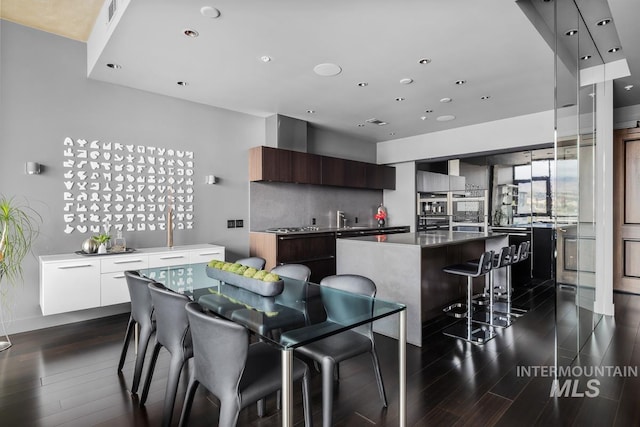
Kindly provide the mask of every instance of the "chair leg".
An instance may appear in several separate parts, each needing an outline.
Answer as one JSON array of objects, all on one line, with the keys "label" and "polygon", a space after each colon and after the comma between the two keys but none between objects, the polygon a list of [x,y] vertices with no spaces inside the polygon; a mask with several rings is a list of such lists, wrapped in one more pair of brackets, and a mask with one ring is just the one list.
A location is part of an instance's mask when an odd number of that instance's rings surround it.
[{"label": "chair leg", "polygon": [[185,360],[182,354],[172,355],[168,375],[164,401],[163,418],[163,426],[169,427],[171,424],[179,380]]},{"label": "chair leg", "polygon": [[236,397],[226,396],[228,397],[220,402],[220,413],[219,418],[218,427],[236,427],[240,409],[239,403]]},{"label": "chair leg", "polygon": [[265,398],[261,399],[256,402],[257,408],[257,413],[258,417],[262,418],[264,416],[265,410]]},{"label": "chair leg", "polygon": [[303,376],[302,383],[302,391],[304,418],[306,427],[312,427],[311,404],[310,387],[310,383],[309,379],[310,375],[310,370],[306,369]]},{"label": "chair leg", "polygon": [[380,397],[384,408],[388,407],[388,404],[385,390],[383,380],[381,373],[380,366],[377,354],[375,347],[372,347],[370,353],[372,360],[378,388]]},{"label": "chair leg", "polygon": [[323,427],[332,427],[333,394],[335,369],[335,363],[333,359],[326,357],[322,359],[322,411]]},{"label": "chair leg", "polygon": [[147,398],[155,367],[159,353],[162,345],[157,342],[156,341],[153,351],[146,377],[139,403],[141,406],[145,404]]},{"label": "chair leg", "polygon": [[123,345],[118,366],[118,371],[121,371],[125,362],[126,355],[128,350],[129,343],[132,332],[135,325],[135,322],[132,317],[130,317],[128,323],[126,331]]},{"label": "chair leg", "polygon": [[179,426],[182,427],[187,425],[195,393],[200,382],[192,378],[189,382],[186,393],[182,411],[181,412],[181,416],[179,422]]},{"label": "chair leg", "polygon": [[131,391],[132,394],[136,394],[139,384],[142,373],[142,370],[147,348],[152,332],[151,328],[141,329],[138,345],[138,351],[136,356],[136,360],[134,372],[134,376]]}]

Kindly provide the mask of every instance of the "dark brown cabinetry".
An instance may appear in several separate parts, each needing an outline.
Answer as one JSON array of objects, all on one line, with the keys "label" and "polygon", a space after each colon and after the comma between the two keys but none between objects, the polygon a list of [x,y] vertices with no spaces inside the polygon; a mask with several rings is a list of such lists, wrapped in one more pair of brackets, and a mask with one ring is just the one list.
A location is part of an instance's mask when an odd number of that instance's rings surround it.
[{"label": "dark brown cabinetry", "polygon": [[395,168],[388,166],[312,154],[269,147],[261,146],[252,148],[249,153],[249,175],[250,181],[268,181],[307,184],[314,184],[369,189],[395,189]]},{"label": "dark brown cabinetry", "polygon": [[321,184],[321,156],[313,154],[291,151],[291,182],[295,183],[310,184]]},{"label": "dark brown cabinetry", "polygon": [[260,256],[266,260],[265,269],[269,270],[278,265],[295,263],[307,265],[312,271],[311,281],[317,283],[324,277],[335,274],[336,270],[335,253],[335,242],[336,236],[334,232],[324,233],[295,234],[285,235],[271,233],[254,232],[250,234],[250,256]]}]

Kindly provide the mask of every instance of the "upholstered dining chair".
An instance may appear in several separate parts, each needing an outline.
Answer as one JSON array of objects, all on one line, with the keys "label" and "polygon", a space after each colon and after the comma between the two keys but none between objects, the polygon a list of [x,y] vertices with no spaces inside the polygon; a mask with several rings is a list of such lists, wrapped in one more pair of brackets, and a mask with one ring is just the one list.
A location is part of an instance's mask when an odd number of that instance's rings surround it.
[{"label": "upholstered dining chair", "polygon": [[193,350],[190,330],[186,312],[184,306],[191,300],[186,296],[169,290],[159,283],[149,283],[149,288],[154,309],[154,315],[156,322],[156,329],[155,342],[140,400],[140,406],[145,404],[157,361],[161,348],[164,347],[171,355],[165,393],[162,426],[170,426],[180,377],[185,362],[193,356]]},{"label": "upholstered dining chair", "polygon": [[142,373],[143,365],[149,340],[152,334],[155,330],[155,321],[153,318],[153,307],[149,290],[148,285],[154,281],[142,276],[136,271],[125,271],[125,276],[131,300],[131,313],[128,324],[118,366],[118,371],[122,370],[127,353],[130,340],[136,324],[139,326],[138,342],[132,387],[130,392],[134,395],[137,391]]},{"label": "upholstered dining chair", "polygon": [[[280,351],[263,342],[249,345],[248,330],[236,323],[212,316],[204,312],[198,303],[190,302],[185,306],[192,334],[194,354],[193,363],[194,370],[190,379],[180,421],[181,427],[187,424],[196,388],[201,384],[220,400],[220,412],[218,425],[222,427],[236,426],[240,410],[281,388],[282,375]],[[309,379],[309,369],[305,363],[294,358],[292,379],[297,380],[302,379],[305,426],[312,426],[310,402]]]},{"label": "upholstered dining chair", "polygon": [[248,267],[252,267],[258,270],[262,270],[264,267],[266,262],[264,258],[258,257],[247,257],[249,258],[244,258],[236,260],[235,263],[240,264],[241,264]]},{"label": "upholstered dining chair", "polygon": [[[322,373],[323,426],[328,427],[332,426],[333,395],[334,383],[340,362],[368,352],[372,361],[379,393],[383,406],[387,408],[387,400],[375,346],[371,322],[356,330],[348,330],[298,348],[294,350],[320,364]],[[354,307],[350,307],[348,311],[342,306],[340,300],[331,298],[330,292],[323,292],[323,288],[333,288],[370,297],[375,297],[376,289],[375,283],[366,277],[358,275],[344,274],[325,277],[320,283],[320,290],[327,317],[326,322],[340,323],[346,313],[353,312]],[[363,299],[360,303],[362,306],[355,309],[373,311],[373,301]]]}]

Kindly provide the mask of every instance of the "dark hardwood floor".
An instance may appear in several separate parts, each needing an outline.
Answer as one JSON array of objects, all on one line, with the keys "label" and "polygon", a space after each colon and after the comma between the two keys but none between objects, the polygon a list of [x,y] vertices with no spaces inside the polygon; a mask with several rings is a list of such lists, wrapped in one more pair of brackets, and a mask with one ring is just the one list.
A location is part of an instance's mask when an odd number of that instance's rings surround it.
[{"label": "dark hardwood floor", "polygon": [[[423,348],[408,346],[407,354],[408,426],[640,426],[640,405],[636,402],[640,389],[640,377],[600,377],[599,397],[549,397],[553,378],[518,376],[518,366],[553,366],[555,358],[555,287],[547,283],[526,288],[518,288],[518,302],[531,308],[529,313],[484,346],[475,346],[442,335],[441,330],[452,321],[444,316],[424,325],[425,344]],[[122,374],[115,372],[128,316],[121,315],[96,320],[14,335],[12,348],[0,354],[0,426],[159,426],[169,357],[165,351],[161,353],[146,406],[140,408],[136,397],[127,392],[131,384],[134,356],[132,347]],[[342,363],[340,383],[335,395],[334,420],[336,426],[398,425],[397,344],[392,340],[378,335],[377,343],[389,404],[387,409],[381,407],[369,359],[365,356]],[[599,321],[593,335],[582,345],[578,360],[583,366],[637,366],[640,361],[640,342],[637,335],[640,322],[640,296],[615,294],[616,316]],[[561,302],[558,306],[558,338],[561,348],[557,355],[560,365],[571,363],[579,332],[571,320],[576,311],[571,290],[558,289]],[[216,399],[201,388],[197,393],[190,420],[192,426],[217,425],[218,410]],[[267,403],[267,416],[258,419],[255,404],[240,413],[239,425],[280,426],[281,419],[272,397]],[[316,373],[311,380],[314,424],[321,425],[321,377]],[[296,384],[294,418],[297,425],[303,425],[300,393]],[[179,396],[174,419],[176,425],[182,401]],[[182,381],[179,393],[184,393],[187,381]]]}]

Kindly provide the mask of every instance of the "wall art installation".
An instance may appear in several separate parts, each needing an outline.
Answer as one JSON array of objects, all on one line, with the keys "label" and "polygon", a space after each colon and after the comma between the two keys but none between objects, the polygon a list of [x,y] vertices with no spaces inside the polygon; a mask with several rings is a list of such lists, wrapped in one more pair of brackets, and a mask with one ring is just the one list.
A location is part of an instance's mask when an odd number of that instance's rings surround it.
[{"label": "wall art installation", "polygon": [[[193,206],[194,190],[193,182],[194,152],[147,146],[84,140],[67,137],[64,141],[63,181],[64,187],[63,197],[65,233],[97,233],[115,230],[127,232],[165,230],[170,221],[175,229],[192,229],[194,222]],[[172,221],[168,220],[168,215],[172,215]]]}]

